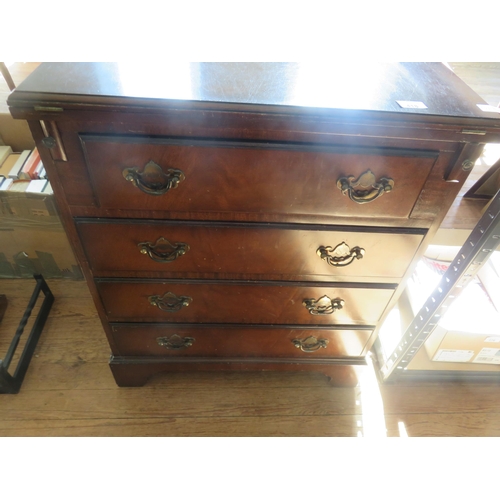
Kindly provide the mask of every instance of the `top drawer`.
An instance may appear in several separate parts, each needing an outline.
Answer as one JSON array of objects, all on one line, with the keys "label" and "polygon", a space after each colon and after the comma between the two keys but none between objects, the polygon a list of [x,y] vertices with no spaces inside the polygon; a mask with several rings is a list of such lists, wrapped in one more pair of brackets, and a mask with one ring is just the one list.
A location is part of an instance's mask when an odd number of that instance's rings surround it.
[{"label": "top drawer", "polygon": [[81,139],[97,202],[102,208],[200,213],[249,213],[408,218],[437,157],[438,152],[384,148],[345,148],[303,144],[240,142],[138,137],[94,136],[82,135]]}]

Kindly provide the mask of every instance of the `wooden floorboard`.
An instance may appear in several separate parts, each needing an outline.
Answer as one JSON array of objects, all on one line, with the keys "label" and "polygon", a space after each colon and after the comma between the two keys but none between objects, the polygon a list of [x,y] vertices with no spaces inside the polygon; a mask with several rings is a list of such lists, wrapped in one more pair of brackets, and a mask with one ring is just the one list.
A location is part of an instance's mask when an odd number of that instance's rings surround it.
[{"label": "wooden floorboard", "polygon": [[479,95],[489,104],[493,106],[500,106],[500,62],[450,62],[449,64],[453,71],[475,91]]},{"label": "wooden floorboard", "polygon": [[388,437],[405,437],[404,432],[410,437],[414,436],[425,437],[500,437],[500,413],[486,413],[488,412],[474,413],[459,412],[457,413],[442,414],[428,413],[390,415],[386,416],[385,421]]},{"label": "wooden floorboard", "polygon": [[335,421],[328,417],[274,417],[246,417],[150,418],[130,419],[132,418],[50,421],[8,421],[1,427],[2,436],[14,436],[35,437],[41,435],[52,437],[64,436],[113,437],[132,437],[136,436],[151,437],[271,437],[288,436],[319,437],[355,437],[358,428],[355,421],[348,416],[337,416]]},{"label": "wooden floorboard", "polygon": [[[309,436],[314,437],[401,436],[500,436],[500,400],[497,396],[499,384],[461,383],[408,383],[378,387],[372,367],[363,367],[359,387],[331,387],[324,376],[318,373],[179,373],[158,375],[141,388],[118,388],[108,366],[109,350],[85,281],[48,280],[55,297],[54,305],[19,394],[15,395],[0,395],[0,436]],[[0,357],[4,353],[33,288],[33,281],[24,280],[0,280],[0,293],[6,293],[9,303],[4,320],[0,325]]]},{"label": "wooden floorboard", "polygon": [[[38,62],[16,62],[9,65],[8,69],[16,87],[41,64]],[[9,110],[6,102],[8,97],[11,92],[5,80],[0,73],[0,114],[8,114]]]}]

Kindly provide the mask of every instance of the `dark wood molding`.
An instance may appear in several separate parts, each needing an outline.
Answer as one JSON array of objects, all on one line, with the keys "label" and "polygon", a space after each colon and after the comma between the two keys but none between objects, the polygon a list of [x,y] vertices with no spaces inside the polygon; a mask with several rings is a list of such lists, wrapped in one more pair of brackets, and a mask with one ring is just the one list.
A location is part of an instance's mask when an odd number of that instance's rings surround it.
[{"label": "dark wood molding", "polygon": [[95,278],[94,280],[97,284],[104,283],[123,283],[138,284],[142,283],[161,284],[206,284],[204,285],[215,284],[250,286],[258,285],[267,286],[300,287],[312,287],[316,286],[321,287],[344,288],[373,289],[379,289],[392,290],[396,289],[398,285],[394,283],[350,283],[328,282],[306,281],[279,281],[275,280],[271,281],[261,280],[225,280],[221,282],[220,280],[200,279],[166,279],[158,278],[154,279],[150,278],[146,279],[140,278]]}]

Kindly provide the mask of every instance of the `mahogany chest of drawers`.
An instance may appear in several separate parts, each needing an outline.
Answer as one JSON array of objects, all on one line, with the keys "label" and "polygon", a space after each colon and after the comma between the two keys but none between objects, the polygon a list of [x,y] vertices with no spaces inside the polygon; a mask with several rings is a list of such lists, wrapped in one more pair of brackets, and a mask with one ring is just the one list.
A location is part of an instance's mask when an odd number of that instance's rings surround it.
[{"label": "mahogany chest of drawers", "polygon": [[202,63],[157,68],[131,70],[126,64],[82,63],[44,63],[13,92],[8,101],[14,117],[27,119],[51,181],[65,228],[84,272],[111,349],[110,365],[118,385],[142,385],[152,375],[162,372],[201,370],[316,370],[335,380],[346,376],[346,367],[364,363],[381,323],[397,299],[404,282],[440,224],[486,142],[499,141],[500,119],[476,105],[485,103],[443,65],[435,63],[385,64],[360,70],[333,65]]}]

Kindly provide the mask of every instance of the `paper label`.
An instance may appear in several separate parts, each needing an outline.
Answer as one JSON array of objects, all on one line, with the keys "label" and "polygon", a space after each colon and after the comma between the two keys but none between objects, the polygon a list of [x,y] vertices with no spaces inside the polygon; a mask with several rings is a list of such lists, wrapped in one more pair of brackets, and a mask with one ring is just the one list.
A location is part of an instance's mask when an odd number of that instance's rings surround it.
[{"label": "paper label", "polygon": [[473,363],[496,364],[500,364],[500,349],[496,348],[483,348],[476,357],[473,361]]},{"label": "paper label", "polygon": [[47,210],[37,209],[31,209],[31,214],[35,216],[48,216],[50,215],[48,211]]},{"label": "paper label", "polygon": [[423,109],[427,109],[427,107],[423,102],[417,101],[398,101],[400,100],[396,101],[402,108]]},{"label": "paper label", "polygon": [[489,112],[500,113],[500,108],[490,105],[481,104],[477,104],[477,107],[481,109],[482,111]]},{"label": "paper label", "polygon": [[457,362],[467,362],[471,360],[475,353],[474,351],[470,350],[462,350],[444,349],[440,349],[436,354],[433,359],[434,361]]}]

